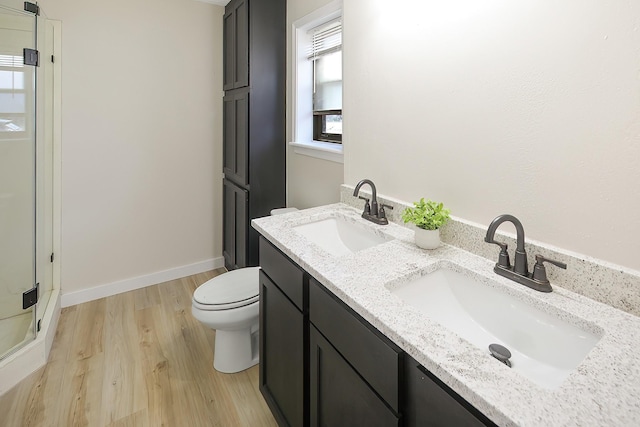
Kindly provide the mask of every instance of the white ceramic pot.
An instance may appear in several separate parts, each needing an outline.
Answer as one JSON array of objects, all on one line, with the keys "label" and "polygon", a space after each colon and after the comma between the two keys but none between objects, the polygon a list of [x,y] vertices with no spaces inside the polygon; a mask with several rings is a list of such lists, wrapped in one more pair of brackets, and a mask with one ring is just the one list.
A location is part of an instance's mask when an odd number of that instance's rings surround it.
[{"label": "white ceramic pot", "polygon": [[440,230],[427,230],[416,227],[415,230],[415,242],[418,247],[425,249],[436,249],[440,244]]}]

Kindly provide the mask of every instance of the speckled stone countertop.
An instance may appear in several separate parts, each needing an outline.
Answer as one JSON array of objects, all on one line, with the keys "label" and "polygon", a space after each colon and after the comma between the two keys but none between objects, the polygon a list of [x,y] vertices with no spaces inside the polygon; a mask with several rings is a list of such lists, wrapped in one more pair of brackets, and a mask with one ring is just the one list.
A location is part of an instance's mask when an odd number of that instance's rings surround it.
[{"label": "speckled stone countertop", "polygon": [[[419,249],[413,242],[413,231],[393,223],[381,227],[360,218],[360,211],[342,203],[252,220],[253,227],[375,327],[497,424],[503,426],[640,426],[640,318],[559,287],[549,294],[536,292],[493,273],[494,262],[449,245],[430,251]],[[444,260],[466,269],[493,286],[537,308],[602,337],[583,361],[558,388],[551,389],[543,388],[516,371],[508,368],[489,355],[404,302],[390,291],[394,285],[414,278],[438,267]],[[394,239],[355,253],[337,257],[329,254],[294,230],[294,226],[329,218],[338,217]]]}]

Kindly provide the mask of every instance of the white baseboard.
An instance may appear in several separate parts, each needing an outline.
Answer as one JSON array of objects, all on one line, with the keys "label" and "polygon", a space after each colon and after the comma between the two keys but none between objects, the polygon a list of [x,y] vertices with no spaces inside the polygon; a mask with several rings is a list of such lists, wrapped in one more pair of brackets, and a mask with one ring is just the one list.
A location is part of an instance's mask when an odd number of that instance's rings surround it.
[{"label": "white baseboard", "polygon": [[199,273],[224,267],[224,257],[218,257],[196,263],[165,270],[150,274],[131,278],[69,293],[64,293],[64,288],[61,300],[62,307],[67,307],[109,296],[177,279]]}]

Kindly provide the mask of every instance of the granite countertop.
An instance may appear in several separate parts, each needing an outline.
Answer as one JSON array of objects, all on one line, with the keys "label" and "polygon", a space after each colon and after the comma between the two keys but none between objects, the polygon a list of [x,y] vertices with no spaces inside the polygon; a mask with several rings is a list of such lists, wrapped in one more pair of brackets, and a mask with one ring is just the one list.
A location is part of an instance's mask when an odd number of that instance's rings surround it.
[{"label": "granite countertop", "polygon": [[[498,425],[505,426],[632,426],[640,424],[640,318],[556,286],[551,294],[537,292],[493,273],[494,262],[449,245],[430,251],[420,249],[413,242],[413,230],[392,223],[383,227],[361,219],[359,210],[341,203],[252,220],[254,228],[370,323]],[[437,323],[390,292],[394,285],[418,276],[443,261],[449,261],[489,280],[503,291],[536,307],[601,337],[579,366],[555,389],[542,387],[516,371],[506,367],[483,351]],[[294,226],[337,216],[394,239],[358,252],[337,257],[329,254],[295,231]]]}]

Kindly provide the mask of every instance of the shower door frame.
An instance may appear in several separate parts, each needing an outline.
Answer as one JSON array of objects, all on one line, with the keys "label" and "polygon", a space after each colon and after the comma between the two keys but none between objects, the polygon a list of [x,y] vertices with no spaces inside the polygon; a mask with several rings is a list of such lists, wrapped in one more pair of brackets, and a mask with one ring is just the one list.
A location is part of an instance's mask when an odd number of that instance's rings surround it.
[{"label": "shower door frame", "polygon": [[[49,352],[52,340],[49,336],[48,325],[42,325],[43,320],[52,324],[54,331],[59,314],[60,282],[60,172],[61,158],[60,147],[61,135],[60,88],[61,56],[61,21],[48,20],[44,14],[33,14],[2,5],[0,13],[6,10],[8,14],[24,15],[33,18],[33,47],[40,51],[40,67],[35,67],[32,74],[33,82],[33,90],[32,105],[27,113],[31,115],[32,137],[27,140],[32,144],[33,177],[31,194],[33,211],[31,221],[33,228],[32,239],[32,287],[39,283],[45,284],[45,299],[40,291],[39,300],[32,308],[32,339],[28,336],[20,343],[16,343],[11,349],[1,356],[0,361],[7,361],[37,339],[41,326],[46,328],[47,342],[45,353]],[[44,46],[38,45],[46,39],[37,33],[43,29],[52,40]],[[48,101],[50,111],[45,112],[43,104]],[[51,313],[48,304],[52,305],[56,313]],[[43,87],[46,78],[50,87]],[[45,67],[51,75],[45,77]]]},{"label": "shower door frame", "polygon": [[[4,93],[7,102],[6,117],[21,126],[14,131],[4,130],[1,138],[5,175],[3,179],[6,202],[2,213],[6,215],[3,227],[5,237],[3,262],[5,266],[2,292],[5,299],[2,316],[4,341],[0,355],[0,360],[5,359],[37,337],[36,308],[33,304],[27,306],[24,295],[35,288],[37,294],[36,268],[37,178],[37,156],[38,144],[36,127],[37,77],[37,67],[25,64],[27,49],[37,49],[37,14],[1,6],[3,39],[2,56],[9,62],[3,63],[3,71],[10,79]],[[22,49],[25,61],[19,60]],[[20,292],[24,294],[20,305]],[[23,325],[26,319],[31,325]],[[17,123],[15,118],[22,118]]]}]

